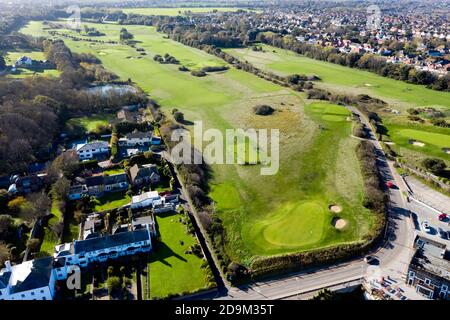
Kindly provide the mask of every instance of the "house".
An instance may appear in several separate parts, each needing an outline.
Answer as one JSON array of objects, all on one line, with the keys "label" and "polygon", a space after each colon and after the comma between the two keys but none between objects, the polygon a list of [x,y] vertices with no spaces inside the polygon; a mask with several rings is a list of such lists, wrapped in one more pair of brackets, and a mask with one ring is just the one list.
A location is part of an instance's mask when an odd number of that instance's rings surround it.
[{"label": "house", "polygon": [[99,195],[104,192],[104,177],[102,176],[93,176],[85,179],[86,186],[88,194],[91,196],[95,196]]},{"label": "house", "polygon": [[17,68],[18,67],[28,67],[32,66],[33,62],[33,60],[29,57],[25,56],[21,56],[14,64],[13,67]]},{"label": "house", "polygon": [[123,190],[128,188],[128,178],[126,174],[124,173],[121,173],[112,175],[108,176],[103,176],[104,191],[107,192],[111,192],[116,191]]},{"label": "house", "polygon": [[156,165],[152,164],[140,166],[139,167],[136,163],[134,166],[130,168],[129,173],[130,171],[130,177],[131,183],[135,186],[141,186],[147,183],[156,184],[160,181],[160,176]]},{"label": "house", "polygon": [[69,190],[68,197],[71,200],[77,200],[81,199],[82,195],[88,192],[88,190],[86,186],[84,185],[74,185],[76,186],[71,186]]},{"label": "house", "polygon": [[68,268],[72,265],[76,265],[80,267],[87,267],[89,264],[97,262],[104,262],[110,259],[115,259],[123,256],[127,256],[151,251],[152,246],[150,228],[148,225],[146,228],[128,232],[118,233],[113,235],[109,235],[83,240],[76,241],[56,246],[53,258],[58,261],[58,268],[55,269],[57,279],[66,279],[68,274]]},{"label": "house", "polygon": [[47,258],[38,259],[24,262],[20,264],[12,266],[10,262],[6,260],[5,268],[0,271],[0,300],[52,300],[55,293],[55,287],[56,277],[53,268],[53,257],[45,257]]},{"label": "house", "polygon": [[141,121],[142,119],[142,117],[140,113],[136,111],[134,111],[127,109],[123,108],[122,110],[118,111],[117,116],[118,120],[122,122],[126,122],[137,123]]},{"label": "house", "polygon": [[101,158],[109,155],[110,150],[108,142],[102,141],[98,141],[96,142],[86,143],[77,145],[76,148],[77,155],[78,155],[80,160],[88,160],[96,158]]},{"label": "house", "polygon": [[152,132],[143,132],[133,131],[135,132],[126,135],[125,138],[120,138],[118,142],[119,146],[128,147],[144,146],[148,146],[152,144],[152,136],[153,136]]},{"label": "house", "polygon": [[37,174],[39,175],[17,176],[13,177],[12,180],[13,183],[9,186],[8,191],[11,194],[27,194],[33,192],[37,192],[43,187],[45,174]]},{"label": "house", "polygon": [[[84,223],[82,228],[83,232],[83,240],[94,238],[100,236],[99,232],[101,229],[103,225],[102,220],[98,219],[94,217],[95,218],[88,218]],[[81,230],[81,226],[80,224],[80,228]]]},{"label": "house", "polygon": [[408,271],[406,283],[411,286],[415,287],[416,291],[430,299],[450,299],[450,254],[445,244],[427,238],[419,235],[415,238],[414,246],[415,252],[408,267]]},{"label": "house", "polygon": [[159,195],[157,191],[151,191],[135,196],[132,197],[132,199],[131,208],[134,209],[139,208],[143,208],[153,206],[154,203],[157,202],[161,201],[161,197]]}]

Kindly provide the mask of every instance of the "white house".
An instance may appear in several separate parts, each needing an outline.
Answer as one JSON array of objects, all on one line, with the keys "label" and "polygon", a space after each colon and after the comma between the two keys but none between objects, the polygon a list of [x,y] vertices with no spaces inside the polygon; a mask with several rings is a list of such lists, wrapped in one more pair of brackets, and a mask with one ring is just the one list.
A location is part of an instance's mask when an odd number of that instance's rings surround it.
[{"label": "white house", "polygon": [[134,131],[134,132],[127,134],[124,138],[120,138],[118,142],[119,146],[128,147],[145,146],[154,145],[159,145],[161,142],[161,138],[156,136],[153,136],[152,132],[142,132]]},{"label": "white house", "polygon": [[55,293],[55,285],[56,277],[53,268],[53,257],[46,257],[46,258],[27,261],[17,265],[12,266],[8,260],[5,264],[5,268],[0,271],[0,300],[52,300]]},{"label": "white house", "polygon": [[97,141],[95,142],[88,143],[82,144],[78,144],[76,148],[77,155],[78,155],[80,160],[89,160],[99,156],[101,156],[109,154],[110,150],[108,142],[102,141]]},{"label": "white house", "polygon": [[33,60],[29,57],[25,56],[22,56],[15,62],[14,67],[29,66],[31,66],[33,64]]},{"label": "white house", "polygon": [[150,192],[143,193],[139,195],[133,196],[132,199],[131,207],[132,209],[149,207],[149,206],[153,206],[154,203],[159,202],[161,201],[161,197],[157,191],[148,191]]},{"label": "white house", "polygon": [[87,267],[90,263],[97,262],[104,262],[110,259],[115,259],[122,256],[133,255],[139,253],[148,252],[152,249],[151,238],[151,230],[149,225],[145,225],[147,227],[128,232],[117,233],[113,235],[109,235],[76,241],[60,245],[55,247],[54,259],[59,263],[55,268],[56,276],[58,280],[66,279],[68,274],[68,268],[72,265],[76,265],[80,267]]}]

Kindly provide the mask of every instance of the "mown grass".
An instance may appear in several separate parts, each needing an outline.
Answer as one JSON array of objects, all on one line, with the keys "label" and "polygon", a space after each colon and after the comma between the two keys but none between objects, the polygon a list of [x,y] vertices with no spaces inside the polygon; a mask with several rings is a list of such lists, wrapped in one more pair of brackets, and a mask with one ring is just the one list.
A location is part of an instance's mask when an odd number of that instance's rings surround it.
[{"label": "mown grass", "polygon": [[86,130],[84,131],[95,133],[100,126],[104,127],[108,127],[110,122],[113,118],[113,115],[109,115],[105,114],[106,115],[93,115],[77,118],[73,118],[68,121],[68,124],[82,127]]},{"label": "mown grass", "polygon": [[186,226],[179,221],[181,215],[177,214],[167,213],[156,217],[159,233],[161,236],[160,242],[154,246],[154,250],[150,256],[150,261],[148,266],[150,278],[150,299],[167,297],[169,295],[178,293],[195,291],[206,287],[205,271],[201,268],[204,260],[192,254],[185,253],[190,247],[196,243],[196,239],[191,235],[186,232]]},{"label": "mown grass", "polygon": [[130,203],[131,202],[131,198],[126,193],[122,191],[117,191],[119,192],[112,192],[108,193],[97,199],[96,198],[96,203],[94,207],[94,211],[97,212],[105,211],[106,210],[110,210],[121,207]]}]

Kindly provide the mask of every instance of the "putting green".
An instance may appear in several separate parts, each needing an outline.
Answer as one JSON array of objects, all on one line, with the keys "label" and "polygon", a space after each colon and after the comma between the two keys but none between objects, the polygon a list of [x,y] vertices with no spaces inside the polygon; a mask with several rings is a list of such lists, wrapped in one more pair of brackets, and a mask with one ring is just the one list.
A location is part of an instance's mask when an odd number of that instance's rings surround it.
[{"label": "putting green", "polygon": [[[260,244],[266,246],[266,245],[280,247],[298,247],[307,245],[311,245],[320,241],[322,237],[324,229],[324,223],[331,217],[328,212],[325,204],[318,201],[300,201],[302,202],[289,203],[282,206],[274,212],[270,214],[270,217],[258,223],[254,227],[254,235],[258,237]],[[261,243],[262,239],[265,243]]]},{"label": "putting green", "polygon": [[416,140],[427,144],[431,144],[443,148],[450,147],[450,135],[448,135],[423,131],[412,129],[402,129],[397,132],[403,137]]}]

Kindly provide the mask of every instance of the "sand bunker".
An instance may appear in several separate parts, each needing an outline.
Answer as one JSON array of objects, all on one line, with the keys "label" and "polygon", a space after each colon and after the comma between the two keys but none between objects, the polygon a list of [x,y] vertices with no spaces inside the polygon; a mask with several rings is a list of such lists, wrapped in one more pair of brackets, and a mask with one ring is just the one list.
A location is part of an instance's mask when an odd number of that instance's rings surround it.
[{"label": "sand bunker", "polygon": [[426,146],[425,145],[425,143],[419,141],[413,140],[409,140],[409,144],[411,144],[415,146],[422,147]]},{"label": "sand bunker", "polygon": [[443,148],[443,152],[448,153],[446,154],[450,154],[450,148]]},{"label": "sand bunker", "polygon": [[334,213],[339,213],[343,210],[342,209],[340,206],[336,205],[331,205],[329,208],[329,210],[333,212]]},{"label": "sand bunker", "polygon": [[347,224],[346,220],[339,218],[334,218],[332,222],[332,224],[336,229],[341,230],[347,225]]}]

